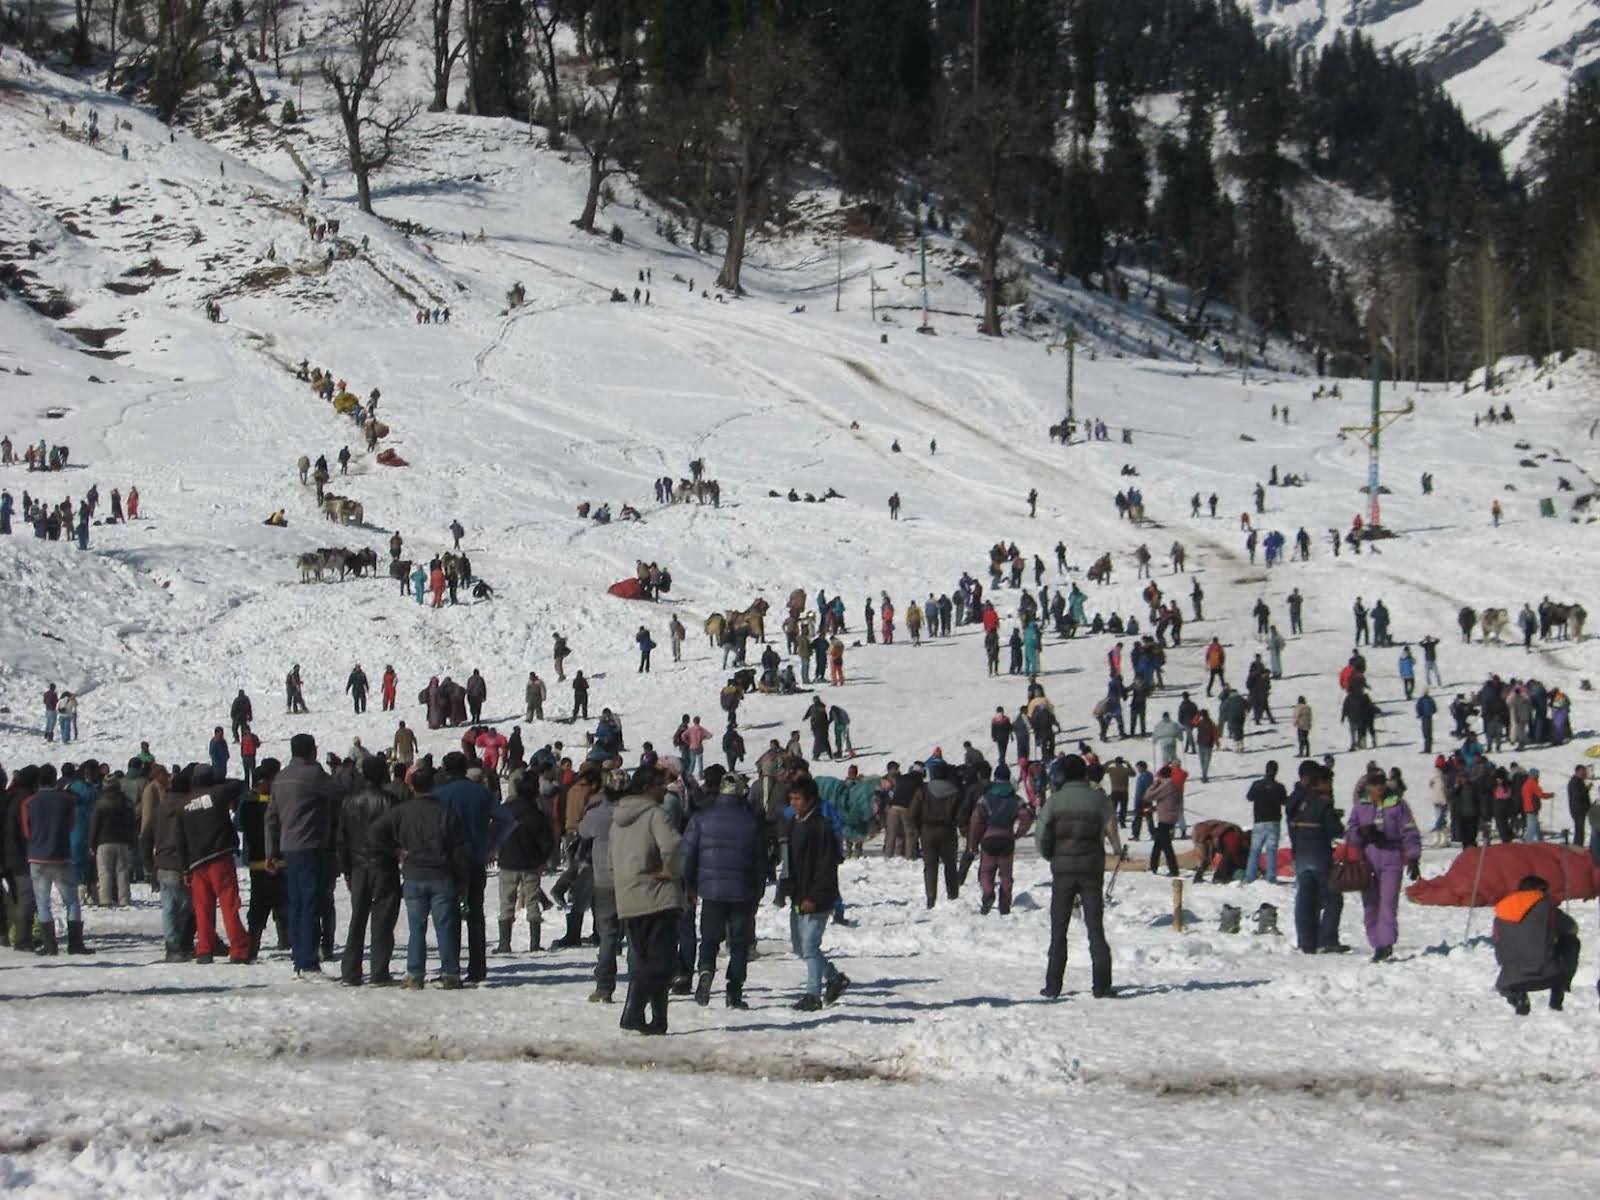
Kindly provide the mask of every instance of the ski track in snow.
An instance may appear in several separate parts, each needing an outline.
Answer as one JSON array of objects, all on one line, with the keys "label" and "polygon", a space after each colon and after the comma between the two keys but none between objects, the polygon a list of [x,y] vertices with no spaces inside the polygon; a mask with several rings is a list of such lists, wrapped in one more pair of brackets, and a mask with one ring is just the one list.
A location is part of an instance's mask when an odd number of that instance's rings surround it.
[{"label": "ski track in snow", "polygon": [[[305,229],[297,173],[275,142],[224,153],[63,78],[20,75],[6,52],[0,241],[42,243],[25,265],[79,306],[63,325],[124,328],[104,362],[18,303],[0,303],[0,368],[0,422],[19,447],[42,436],[72,446],[74,469],[54,477],[0,470],[14,498],[139,485],[145,521],[92,528],[90,553],[17,534],[3,542],[7,604],[0,609],[0,763],[39,761],[38,697],[51,681],[83,695],[81,756],[123,762],[142,737],[166,760],[198,759],[237,686],[252,694],[267,755],[305,727],[328,749],[385,744],[429,676],[484,670],[494,722],[515,723],[529,668],[550,680],[549,720],[523,729],[529,745],[580,738],[548,657],[556,630],[637,747],[666,744],[680,712],[715,717],[722,662],[700,631],[705,615],[803,588],[844,594],[854,643],[864,598],[888,590],[899,608],[982,568],[996,539],[1043,557],[1052,590],[1057,539],[1080,569],[1109,549],[1115,582],[1087,587],[1090,611],[1144,614],[1131,555],[1145,541],[1158,565],[1178,539],[1208,595],[1150,708],[1151,724],[1204,681],[1200,649],[1217,634],[1237,676],[1258,648],[1249,609],[1263,594],[1281,625],[1289,588],[1305,592],[1307,635],[1291,640],[1273,702],[1281,718],[1301,691],[1315,708],[1314,749],[1336,752],[1341,789],[1371,754],[1345,752],[1334,675],[1349,653],[1350,602],[1383,596],[1400,638],[1438,634],[1447,693],[1532,669],[1572,693],[1579,742],[1518,756],[1560,783],[1593,737],[1597,642],[1462,646],[1454,610],[1553,597],[1596,605],[1591,526],[1535,515],[1563,473],[1581,490],[1597,471],[1593,362],[1510,370],[1515,426],[1471,428],[1482,395],[1430,389],[1384,438],[1387,520],[1406,534],[1378,555],[1328,557],[1326,531],[1364,510],[1365,449],[1337,432],[1366,418],[1365,384],[1315,402],[1306,381],[1080,353],[1076,405],[1135,441],[1058,447],[1043,436],[1062,411],[1063,363],[1023,337],[993,343],[946,316],[933,338],[865,318],[864,269],[884,262],[883,246],[846,245],[847,312],[791,313],[796,297],[826,298],[833,260],[807,237],[760,244],[743,300],[717,305],[670,278],[711,282],[716,263],[655,238],[653,207],[618,182],[623,246],[571,230],[583,169],[530,146],[515,124],[425,116],[426,162],[383,177],[379,207],[437,232],[410,237],[353,211],[323,113],[308,102],[309,211],[371,247],[327,266]],[[800,1015],[785,913],[763,907],[746,1014],[676,1002],[668,1038],[621,1036],[615,1007],[590,1005],[587,951],[493,958],[490,985],[455,995],[296,986],[281,955],[253,968],[159,966],[159,913],[142,888],[133,910],[87,913],[95,959],[32,960],[0,951],[0,1190],[20,1196],[171,1195],[368,1195],[1171,1196],[1178,1173],[1268,1196],[1363,1189],[1435,1197],[1564,1196],[1596,1186],[1596,903],[1570,905],[1588,939],[1568,1012],[1515,1019],[1494,992],[1488,915],[1403,906],[1399,963],[1295,953],[1291,888],[1187,886],[1188,932],[1172,933],[1169,881],[1125,868],[1107,919],[1122,1000],[1091,1001],[1082,931],[1073,926],[1065,1002],[1037,999],[1048,937],[1049,871],[1029,850],[1018,859],[1015,913],[979,918],[975,876],[959,901],[924,910],[920,868],[880,856],[841,869],[856,928],[830,928],[826,945],[855,984],[835,1009]],[[863,770],[987,740],[988,713],[1023,699],[1018,680],[987,678],[973,628],[914,647],[850,646],[843,690]],[[293,558],[319,545],[385,548],[398,528],[410,559],[446,549],[453,517],[497,600],[432,611],[380,579],[301,585]],[[1069,741],[1091,736],[1108,640],[1047,639],[1042,674]],[[1250,732],[1245,754],[1218,753],[1211,784],[1191,783],[1187,817],[1247,821],[1244,786],[1291,746],[1286,723]],[[403,471],[371,463],[354,428],[292,376],[302,357],[382,399]],[[1312,533],[1313,559],[1272,569],[1247,563],[1236,518],[1273,465],[1313,476],[1307,488],[1271,488],[1262,528]],[[1402,766],[1426,824],[1426,761],[1388,651],[1371,651],[1384,763]],[[365,527],[327,524],[292,464],[351,443],[354,460],[329,487],[366,505]],[[45,99],[128,119],[129,160],[61,136],[43,117]],[[723,487],[722,507],[653,504],[651,481],[703,456]],[[348,713],[341,686],[352,663],[399,672],[399,713]],[[800,726],[805,699],[750,696],[741,715],[751,746]],[[638,675],[632,633],[643,621],[664,647],[668,611],[689,627],[683,662]],[[628,604],[604,593],[644,558],[673,571],[669,604]],[[1220,905],[1278,904],[1283,937],[1218,934]],[[144,242],[175,272],[126,297],[103,288],[145,259]],[[599,527],[575,518],[580,500],[635,503],[644,520]],[[1134,530],[1110,503],[1134,465],[1151,522]],[[313,712],[292,722],[278,710],[282,676],[298,660]],[[450,326],[417,326],[398,285],[450,301]],[[238,281],[270,245],[291,279],[256,291]],[[644,266],[656,271],[650,308],[608,302]],[[1220,494],[1218,519],[1187,517],[1192,492]],[[808,506],[767,496],[832,488],[845,498]],[[948,307],[976,312],[972,289],[952,277]],[[528,306],[507,314],[502,296],[521,275]],[[202,298],[221,293],[225,323],[203,321]],[[1188,608],[1189,577],[1155,575]],[[422,730],[423,749],[442,753],[456,735]],[[1361,950],[1360,916],[1349,911],[1343,937]],[[1009,629],[1018,594],[993,593]],[[1559,794],[1546,828],[1567,828]]]}]

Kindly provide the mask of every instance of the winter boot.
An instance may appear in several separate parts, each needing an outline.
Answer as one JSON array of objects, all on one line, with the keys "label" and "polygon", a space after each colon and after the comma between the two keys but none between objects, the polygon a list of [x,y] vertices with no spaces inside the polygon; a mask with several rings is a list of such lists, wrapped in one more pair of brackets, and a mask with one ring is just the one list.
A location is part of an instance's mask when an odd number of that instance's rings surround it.
[{"label": "winter boot", "polygon": [[1254,931],[1257,936],[1264,935],[1278,936],[1280,931],[1277,926],[1278,909],[1269,903],[1264,903],[1259,906],[1254,915],[1256,926]]},{"label": "winter boot", "polygon": [[695,1003],[702,1008],[709,1005],[714,976],[712,971],[703,971],[699,974],[694,993]]},{"label": "winter boot", "polygon": [[34,953],[36,946],[31,923],[28,927],[16,927],[16,938],[12,946],[15,951],[21,953]]},{"label": "winter boot", "polygon": [[1219,925],[1220,932],[1230,934],[1240,933],[1242,913],[1237,906],[1224,904],[1221,910]]},{"label": "winter boot", "polygon": [[650,1009],[649,1018],[642,1032],[649,1035],[664,1035],[668,1028],[669,986],[660,986],[651,993],[649,1005]]},{"label": "winter boot", "polygon": [[274,917],[277,938],[276,945],[276,951],[288,951],[291,947],[287,916]]},{"label": "winter boot", "polygon": [[581,931],[582,927],[582,915],[569,912],[566,917],[566,930],[564,936],[552,943],[552,949],[578,948],[582,943]]},{"label": "winter boot", "polygon": [[644,1011],[645,993],[630,981],[627,987],[625,998],[618,1026],[625,1031],[644,1033],[646,1026],[646,1020]]},{"label": "winter boot", "polygon": [[499,924],[499,940],[494,952],[499,955],[508,955],[512,952],[511,939],[514,922],[510,920],[500,920]]},{"label": "winter boot", "polygon": [[987,915],[991,910],[994,901],[992,896],[984,896],[981,903],[980,911],[981,915]]},{"label": "winter boot", "polygon": [[261,939],[265,929],[254,929],[249,932],[249,944],[246,962],[256,962],[259,955]]},{"label": "winter boot", "polygon": [[56,956],[58,952],[57,936],[53,922],[40,926],[40,935],[34,953],[40,956]]},{"label": "winter boot", "polygon": [[1011,898],[1008,893],[1002,892],[999,897],[999,902],[998,911],[1000,916],[1004,916],[1009,915],[1011,908]]},{"label": "winter boot", "polygon": [[726,990],[726,996],[725,1003],[727,1008],[734,1009],[746,1010],[750,1007],[743,998],[742,991],[742,985],[728,984]]},{"label": "winter boot", "polygon": [[539,952],[542,948],[542,921],[530,921],[528,925],[530,937],[530,952]]},{"label": "winter boot", "polygon": [[1513,1008],[1516,1014],[1520,1016],[1527,1016],[1532,1010],[1526,993],[1522,991],[1511,991],[1504,994],[1506,999]]},{"label": "winter boot", "polygon": [[1563,1011],[1564,1001],[1564,990],[1557,988],[1551,988],[1548,1003],[1550,1010],[1558,1012]]},{"label": "winter boot", "polygon": [[670,994],[674,995],[685,996],[690,994],[692,989],[692,976],[685,972],[674,975],[670,983]]}]

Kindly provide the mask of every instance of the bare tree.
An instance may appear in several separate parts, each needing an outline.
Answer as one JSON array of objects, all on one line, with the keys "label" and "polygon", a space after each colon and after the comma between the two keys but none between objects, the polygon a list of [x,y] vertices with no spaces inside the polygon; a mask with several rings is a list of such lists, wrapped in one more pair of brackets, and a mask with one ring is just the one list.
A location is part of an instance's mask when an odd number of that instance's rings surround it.
[{"label": "bare tree", "polygon": [[1494,392],[1496,385],[1495,366],[1501,356],[1506,353],[1506,336],[1511,324],[1507,273],[1499,251],[1492,237],[1485,237],[1473,253],[1470,266],[1473,329],[1479,344],[1479,355],[1484,371],[1484,387],[1486,392]]},{"label": "bare tree", "polygon": [[325,56],[318,65],[321,76],[334,92],[346,141],[349,163],[356,180],[360,210],[372,214],[370,176],[391,161],[399,134],[421,110],[420,102],[406,102],[390,107],[381,95],[388,84],[414,12],[415,0],[350,0],[339,21],[346,49],[342,54]]},{"label": "bare tree", "polygon": [[605,179],[621,170],[615,155],[620,132],[619,117],[631,108],[633,88],[638,72],[636,63],[627,57],[617,66],[609,84],[593,85],[596,97],[593,107],[581,107],[574,121],[589,161],[588,185],[583,210],[573,223],[580,230],[593,233],[598,204]]},{"label": "bare tree", "polygon": [[268,46],[270,42],[272,60],[276,78],[282,78],[280,22],[283,0],[261,0],[260,25],[261,35],[260,56],[263,60],[268,57]]},{"label": "bare tree", "polygon": [[559,5],[549,0],[542,4],[535,0],[531,0],[528,6],[529,21],[532,28],[532,52],[535,63],[544,82],[548,108],[548,146],[558,150],[563,145],[562,110],[555,42],[555,34],[560,22]]},{"label": "bare tree", "polygon": [[109,0],[108,41],[109,61],[106,74],[106,88],[108,92],[114,90],[114,79],[117,65],[118,53],[117,34],[121,11],[121,0]]},{"label": "bare tree", "polygon": [[433,97],[428,111],[441,113],[447,109],[450,77],[454,66],[462,54],[466,43],[465,34],[452,44],[452,0],[430,0],[430,18],[433,61],[431,71]]}]

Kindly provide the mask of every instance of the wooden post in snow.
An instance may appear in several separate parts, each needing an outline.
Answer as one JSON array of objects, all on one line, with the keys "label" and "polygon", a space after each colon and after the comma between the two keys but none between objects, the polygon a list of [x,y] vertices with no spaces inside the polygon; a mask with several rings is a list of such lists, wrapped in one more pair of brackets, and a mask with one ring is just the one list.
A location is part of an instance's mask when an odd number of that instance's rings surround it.
[{"label": "wooden post in snow", "polygon": [[1173,919],[1172,926],[1175,932],[1181,933],[1184,929],[1183,910],[1183,881],[1175,878],[1172,882],[1173,910]]}]

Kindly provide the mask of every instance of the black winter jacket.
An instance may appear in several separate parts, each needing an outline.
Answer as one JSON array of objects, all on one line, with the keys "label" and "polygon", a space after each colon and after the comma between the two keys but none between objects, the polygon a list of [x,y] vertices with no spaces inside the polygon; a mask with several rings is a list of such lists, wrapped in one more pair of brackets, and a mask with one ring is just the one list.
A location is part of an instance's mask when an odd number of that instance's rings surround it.
[{"label": "black winter jacket", "polygon": [[789,890],[797,909],[806,901],[811,901],[811,911],[824,913],[830,911],[838,898],[838,872],[839,846],[835,833],[818,808],[813,810],[806,818],[793,820],[789,833]]},{"label": "black winter jacket", "polygon": [[377,862],[371,843],[371,827],[395,805],[394,797],[386,791],[367,786],[344,800],[340,806],[337,836],[337,857],[340,873],[348,879],[356,869],[372,868]]},{"label": "black winter jacket", "polygon": [[549,816],[541,810],[535,798],[524,793],[515,796],[501,808],[510,830],[498,848],[498,861],[502,870],[541,872],[556,844]]},{"label": "black winter jacket", "polygon": [[211,861],[236,853],[238,847],[238,838],[232,820],[232,811],[242,789],[240,781],[227,781],[209,785],[201,790],[177,796],[176,847],[182,870],[190,871]]},{"label": "black winter jacket", "polygon": [[464,829],[459,817],[429,796],[417,796],[389,810],[372,825],[370,836],[371,851],[380,862],[398,862],[405,880],[445,880],[453,882],[458,889],[467,885],[469,862]]}]

